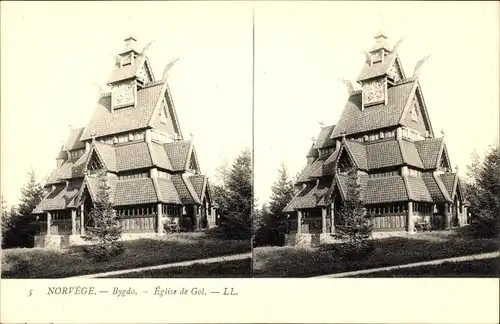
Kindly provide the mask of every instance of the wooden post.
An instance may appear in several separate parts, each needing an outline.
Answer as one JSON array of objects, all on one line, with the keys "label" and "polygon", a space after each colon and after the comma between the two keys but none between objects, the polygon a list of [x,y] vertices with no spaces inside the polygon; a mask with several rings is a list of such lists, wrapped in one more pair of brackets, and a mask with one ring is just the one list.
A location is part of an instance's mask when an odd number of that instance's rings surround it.
[{"label": "wooden post", "polygon": [[158,203],[157,206],[157,233],[158,235],[162,235],[163,234],[163,230],[162,213],[162,203]]},{"label": "wooden post", "polygon": [[72,209],[71,212],[71,223],[72,235],[76,235],[76,209]]},{"label": "wooden post", "polygon": [[331,219],[331,234],[334,234],[335,232],[335,225],[334,221],[335,211],[335,205],[333,201],[331,204],[331,209],[330,213]]},{"label": "wooden post", "polygon": [[51,235],[51,220],[52,216],[50,212],[47,212],[47,227],[46,231],[47,231],[46,235]]},{"label": "wooden post", "polygon": [[414,228],[413,213],[413,202],[411,201],[408,202],[407,221],[407,230],[410,234],[414,232]]},{"label": "wooden post", "polygon": [[322,207],[321,209],[322,223],[322,233],[325,234],[326,234],[327,230],[326,223],[326,219],[327,211],[326,207]]},{"label": "wooden post", "polygon": [[297,234],[301,234],[302,230],[301,226],[302,220],[302,212],[299,210],[297,210]]},{"label": "wooden post", "polygon": [[198,214],[199,216],[198,209],[199,207],[197,205],[193,205],[193,218],[192,216],[193,222],[193,228],[194,230],[198,230],[199,229],[199,225]]},{"label": "wooden post", "polygon": [[80,225],[80,234],[83,235],[85,234],[85,230],[84,223],[85,225],[84,216],[84,206],[83,201],[80,207],[81,208]]},{"label": "wooden post", "polygon": [[444,229],[449,229],[450,227],[450,215],[449,208],[450,210],[450,205],[449,203],[445,203],[444,212]]}]

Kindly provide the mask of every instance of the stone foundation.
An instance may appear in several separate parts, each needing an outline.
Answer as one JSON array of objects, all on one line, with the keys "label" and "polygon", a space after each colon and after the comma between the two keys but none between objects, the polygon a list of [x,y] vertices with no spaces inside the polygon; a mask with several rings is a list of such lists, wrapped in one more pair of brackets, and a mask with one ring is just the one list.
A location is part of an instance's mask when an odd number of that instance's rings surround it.
[{"label": "stone foundation", "polygon": [[[78,245],[88,245],[92,243],[84,240],[81,235],[35,235],[34,246],[38,248],[51,248],[56,249],[65,248],[69,246]],[[163,235],[159,235],[156,233],[123,233],[122,236],[121,241],[125,241],[138,239],[145,238],[152,238]]]}]

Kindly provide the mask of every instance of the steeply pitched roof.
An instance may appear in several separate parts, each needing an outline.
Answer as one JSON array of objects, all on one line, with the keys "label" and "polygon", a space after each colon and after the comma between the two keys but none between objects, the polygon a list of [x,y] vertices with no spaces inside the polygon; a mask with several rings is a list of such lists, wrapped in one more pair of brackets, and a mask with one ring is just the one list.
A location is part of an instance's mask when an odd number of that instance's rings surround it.
[{"label": "steeply pitched roof", "polygon": [[403,163],[401,152],[398,142],[394,138],[393,139],[381,141],[369,143],[371,142],[366,143],[366,157],[369,169],[376,169],[400,165],[404,164]]},{"label": "steeply pitched roof", "polygon": [[72,129],[65,143],[63,150],[65,150],[65,151],[78,149],[85,148],[85,143],[81,141],[80,140],[81,137],[85,129],[85,127],[80,128]]},{"label": "steeply pitched roof", "polygon": [[171,180],[175,187],[183,204],[189,204],[200,203],[200,201],[195,192],[190,182],[186,183],[180,174],[175,174],[171,176]]},{"label": "steeply pitched roof", "polygon": [[439,153],[441,148],[443,144],[443,138],[432,138],[414,142],[420,156],[424,169],[435,169],[437,165]]},{"label": "steeply pitched roof", "polygon": [[188,179],[190,182],[198,197],[201,199],[203,195],[204,184],[206,180],[206,176],[204,175],[192,175],[194,176],[189,176]]},{"label": "steeply pitched roof", "polygon": [[165,203],[178,204],[182,204],[182,201],[172,181],[168,178],[159,178],[157,179],[158,183],[158,188],[160,192],[161,201]]},{"label": "steeply pitched roof", "polygon": [[372,178],[368,179],[367,184],[366,190],[363,190],[363,199],[365,204],[374,204],[391,202],[406,201],[408,200],[408,196],[404,181],[401,176],[391,176],[393,177],[377,178]]},{"label": "steeply pitched roof", "polygon": [[305,182],[313,180],[312,177],[319,176],[321,175],[321,168],[323,164],[326,161],[323,159],[316,159],[310,166],[306,168],[297,181],[297,183]]},{"label": "steeply pitched roof", "polygon": [[117,167],[116,150],[112,145],[104,144],[106,143],[95,142],[93,147],[105,166],[109,171],[114,172],[118,171]]},{"label": "steeply pitched roof", "polygon": [[[370,66],[370,62],[366,62],[357,80],[358,82],[366,80],[387,74],[388,71],[397,56],[396,53],[391,53],[385,58],[384,62],[380,62],[374,63]],[[378,47],[375,47],[371,50],[376,50]]]},{"label": "steeply pitched roof", "polygon": [[75,162],[74,160],[68,160],[60,167],[54,171],[47,181],[47,185],[58,183],[65,179],[69,179],[73,177],[73,174],[72,169]]},{"label": "steeply pitched roof", "polygon": [[332,175],[335,169],[338,156],[338,155],[340,151],[340,147],[339,149],[336,149],[326,160],[323,164],[322,167],[322,174],[323,176],[327,176]]},{"label": "steeply pitched roof", "polygon": [[355,92],[350,96],[338,122],[333,131],[331,137],[334,138],[341,136],[341,132],[346,132],[346,135],[364,132],[377,129],[394,126],[398,125],[406,104],[415,85],[415,81],[405,81],[397,84],[388,89],[388,105],[380,104],[368,107],[362,111],[361,106],[361,92]]},{"label": "steeply pitched roof", "polygon": [[169,143],[165,144],[166,151],[171,163],[173,171],[182,171],[186,169],[186,163],[188,158],[189,152],[191,145],[191,141],[187,140],[182,140],[180,141],[176,141]]},{"label": "steeply pitched roof", "polygon": [[319,158],[319,153],[317,149],[314,148],[315,145],[313,144],[308,152],[308,155],[307,153],[306,158],[313,157],[317,158],[318,156]]},{"label": "steeply pitched roof", "polygon": [[320,132],[317,138],[317,140],[314,146],[315,149],[325,148],[335,146],[335,140],[330,139],[330,137],[335,127],[335,125],[329,125],[331,126],[326,126],[321,128]]},{"label": "steeply pitched roof", "polygon": [[152,161],[153,164],[163,169],[169,170],[173,170],[173,168],[165,148],[166,147],[161,144],[153,141],[150,144],[150,150]]},{"label": "steeply pitched roof", "polygon": [[116,182],[116,188],[114,194],[114,205],[117,206],[132,205],[139,204],[154,203],[158,202],[158,198],[151,178],[137,178],[139,179],[121,180]]},{"label": "steeply pitched roof", "polygon": [[151,118],[154,109],[164,83],[154,83],[153,85],[137,90],[137,106],[118,109],[111,112],[111,95],[101,97],[88,125],[81,136],[81,140],[86,140],[90,139],[93,133],[97,137],[126,132],[147,127]]},{"label": "steeply pitched roof", "polygon": [[454,188],[455,190],[455,184],[457,181],[457,173],[448,172],[446,173],[440,174],[439,177],[443,183],[451,198],[453,198]]},{"label": "steeply pitched roof", "polygon": [[124,145],[119,145],[115,147],[116,153],[116,159],[117,167],[118,171],[133,170],[133,169],[148,168],[153,166],[152,160],[148,146],[146,142],[137,142],[133,143]]},{"label": "steeply pitched roof", "polygon": [[422,176],[422,179],[427,187],[430,195],[431,197],[434,202],[442,202],[449,201],[449,197],[447,193],[443,193],[438,184],[432,173],[428,172],[423,172],[421,176]]},{"label": "steeply pitched roof", "polygon": [[45,198],[36,208],[33,213],[37,214],[42,213],[45,211],[57,210],[61,210],[72,207],[75,207],[74,203],[74,199],[80,188],[82,184],[82,179],[72,181],[66,186],[62,185],[56,186],[55,190],[49,193]]},{"label": "steeply pitched roof", "polygon": [[283,211],[286,212],[290,212],[296,209],[301,209],[314,208],[320,206],[324,206],[324,202],[323,198],[326,195],[330,188],[331,183],[318,184],[312,183],[308,183],[292,200],[285,208]]},{"label": "steeply pitched roof", "polygon": [[412,142],[402,139],[401,142],[401,149],[403,156],[403,161],[409,165],[414,166],[420,168],[424,168],[421,158],[417,149],[416,145]]},{"label": "steeply pitched roof", "polygon": [[417,201],[429,202],[433,201],[430,193],[424,181],[421,177],[407,176],[408,182],[408,190],[410,195],[410,199]]},{"label": "steeply pitched roof", "polygon": [[363,170],[367,170],[368,169],[368,165],[366,148],[364,144],[357,141],[351,140],[346,140],[344,144],[348,147],[347,148],[354,160],[354,161],[359,168]]}]

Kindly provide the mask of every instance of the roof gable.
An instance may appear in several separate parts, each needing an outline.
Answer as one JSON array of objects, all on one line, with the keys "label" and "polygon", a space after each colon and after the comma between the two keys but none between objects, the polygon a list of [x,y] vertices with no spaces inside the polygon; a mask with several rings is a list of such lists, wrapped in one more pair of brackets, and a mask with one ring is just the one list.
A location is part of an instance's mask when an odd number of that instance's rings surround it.
[{"label": "roof gable", "polygon": [[118,109],[111,111],[111,95],[108,94],[100,98],[88,125],[85,129],[81,137],[82,141],[90,139],[93,133],[96,137],[100,137],[134,130],[148,127],[157,100],[160,94],[163,84],[159,83],[137,90],[137,105],[134,107],[129,107]]},{"label": "roof gable", "polygon": [[398,141],[395,139],[386,140],[366,143],[366,154],[368,166],[370,170],[374,169],[378,169],[402,165],[403,164],[403,160],[400,147]]},{"label": "roof gable", "polygon": [[66,151],[77,149],[85,148],[85,143],[80,140],[81,137],[85,129],[85,127],[80,127],[82,128],[71,129],[71,131],[65,143],[63,150]]},{"label": "roof gable", "polygon": [[331,135],[335,126],[336,125],[330,125],[332,126],[328,126],[322,127],[318,136],[316,142],[313,146],[314,149],[317,149],[330,147],[335,146],[335,141],[330,138]]},{"label": "roof gable", "polygon": [[346,140],[344,143],[349,153],[351,158],[355,163],[359,169],[364,170],[368,170],[366,148],[364,144],[357,141],[350,140]]},{"label": "roof gable", "polygon": [[166,150],[168,156],[172,165],[173,171],[182,171],[186,170],[186,167],[191,148],[191,141],[183,140],[179,141],[175,141],[170,143],[166,143],[164,146]]},{"label": "roof gable", "polygon": [[[416,129],[424,133],[428,132],[430,136],[433,136],[433,133],[428,113],[422,94],[418,81],[415,81],[416,88],[412,92],[411,97],[401,116],[400,124]],[[416,120],[412,116],[412,111],[415,107],[416,116],[417,116]]]},{"label": "roof gable", "polygon": [[413,89],[416,83],[413,80],[399,83],[392,87],[388,88],[388,100],[387,105],[379,104],[362,109],[361,100],[361,91],[356,91],[350,96],[338,122],[333,131],[331,137],[332,139],[340,137],[344,131],[348,135],[395,126],[399,124],[403,112]]},{"label": "roof gable", "polygon": [[443,138],[430,138],[423,140],[419,141],[415,141],[414,143],[421,158],[422,164],[425,169],[436,169],[439,154],[442,149],[443,145]]}]

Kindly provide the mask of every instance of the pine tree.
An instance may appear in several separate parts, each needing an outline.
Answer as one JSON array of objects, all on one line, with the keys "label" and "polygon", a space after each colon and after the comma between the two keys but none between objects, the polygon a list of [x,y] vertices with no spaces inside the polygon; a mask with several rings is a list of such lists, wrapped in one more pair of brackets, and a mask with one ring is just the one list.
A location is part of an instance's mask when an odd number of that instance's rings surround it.
[{"label": "pine tree", "polygon": [[289,177],[288,172],[286,166],[282,163],[278,172],[278,177],[271,188],[272,192],[269,205],[270,213],[277,218],[282,212],[286,205],[290,202],[294,195],[294,185],[293,181]]},{"label": "pine tree", "polygon": [[228,238],[241,239],[249,239],[251,235],[251,219],[253,215],[253,199],[252,180],[251,155],[248,150],[244,150],[235,160],[223,185],[215,186],[214,191],[214,199],[218,205],[221,216],[221,227]]},{"label": "pine tree", "polygon": [[470,209],[472,216],[472,228],[475,234],[479,236],[494,237],[500,234],[500,151],[498,145],[490,148],[485,157],[484,162],[480,162],[479,158],[474,158],[470,166],[468,166],[468,175],[471,179],[466,185],[466,197],[471,204]]},{"label": "pine tree", "polygon": [[34,243],[34,236],[36,233],[36,229],[33,223],[37,218],[31,213],[41,201],[45,193],[44,189],[41,183],[37,182],[35,173],[32,166],[28,172],[28,182],[21,190],[20,202],[16,209],[11,209],[8,223],[6,223],[6,227],[2,242],[2,246],[5,248],[12,247],[32,247]]},{"label": "pine tree", "polygon": [[100,261],[104,261],[122,252],[124,248],[117,242],[121,237],[122,229],[120,225],[119,218],[114,210],[109,196],[110,194],[110,188],[107,183],[108,180],[104,171],[98,176],[99,183],[98,190],[96,194],[96,199],[94,205],[89,214],[92,226],[86,227],[86,235],[82,236],[86,240],[95,243],[95,246],[88,248],[88,249],[94,257]]},{"label": "pine tree", "polygon": [[352,253],[356,254],[364,249],[367,245],[367,239],[371,238],[372,226],[370,223],[370,216],[365,214],[365,210],[363,206],[363,202],[361,198],[361,192],[356,169],[351,169],[349,172],[348,179],[345,191],[345,198],[342,202],[338,215],[340,224],[336,226],[334,237],[345,242],[346,252],[352,256]]}]

